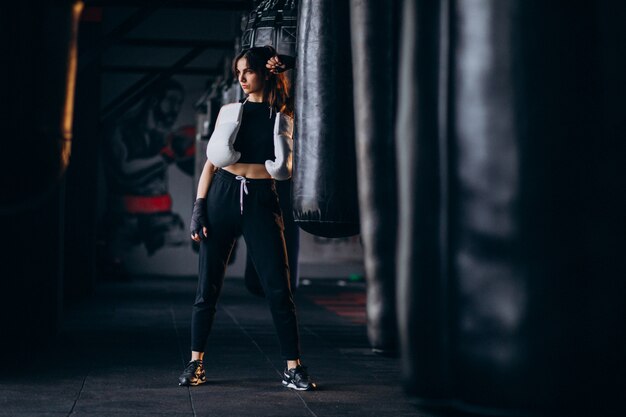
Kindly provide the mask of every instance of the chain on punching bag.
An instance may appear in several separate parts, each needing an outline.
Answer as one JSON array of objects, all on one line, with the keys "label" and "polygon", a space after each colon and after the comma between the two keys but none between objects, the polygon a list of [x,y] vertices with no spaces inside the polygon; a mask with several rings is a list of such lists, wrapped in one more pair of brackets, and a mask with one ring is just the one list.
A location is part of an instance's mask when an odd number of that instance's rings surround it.
[{"label": "chain on punching bag", "polygon": [[295,222],[304,230],[312,234],[327,237],[343,237],[358,234],[359,228],[352,86],[352,67],[350,41],[349,5],[348,1],[314,0],[303,0],[300,4],[298,24],[298,50],[296,62],[295,121],[293,196]]},{"label": "chain on punching bag", "polygon": [[396,239],[397,215],[396,192],[397,183],[395,169],[378,169],[378,167],[395,167],[395,91],[396,65],[379,65],[380,62],[397,62],[397,26],[396,1],[382,2],[378,0],[351,0],[350,16],[352,36],[352,49],[354,85],[354,99],[359,105],[355,107],[357,164],[359,180],[358,186],[361,227],[367,285],[367,304],[368,338],[374,351],[382,354],[395,355],[397,347],[397,334],[395,285]]},{"label": "chain on punching bag", "polygon": [[0,79],[3,84],[0,112],[7,120],[4,126],[3,153],[9,156],[2,162],[0,212],[11,212],[33,203],[55,187],[69,162],[72,127],[74,91],[77,55],[76,44],[79,17],[83,7],[83,2],[67,0],[44,6],[32,1],[6,2],[0,6],[0,34],[3,40],[1,53],[5,60],[0,69]]}]

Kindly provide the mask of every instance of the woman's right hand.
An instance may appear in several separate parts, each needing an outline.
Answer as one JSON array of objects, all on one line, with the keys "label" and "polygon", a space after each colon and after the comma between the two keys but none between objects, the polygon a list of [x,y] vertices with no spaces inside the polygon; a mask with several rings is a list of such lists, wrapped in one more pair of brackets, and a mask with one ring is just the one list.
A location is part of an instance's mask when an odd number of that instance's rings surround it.
[{"label": "woman's right hand", "polygon": [[198,198],[194,203],[190,226],[191,235],[191,239],[198,242],[207,237],[208,237],[208,233],[207,204],[205,198]]}]

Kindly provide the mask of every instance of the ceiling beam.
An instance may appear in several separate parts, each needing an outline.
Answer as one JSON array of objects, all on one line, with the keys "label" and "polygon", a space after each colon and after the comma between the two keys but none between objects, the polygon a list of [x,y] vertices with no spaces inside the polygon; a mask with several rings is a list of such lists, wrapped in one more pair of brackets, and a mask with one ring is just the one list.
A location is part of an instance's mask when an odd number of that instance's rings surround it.
[{"label": "ceiling beam", "polygon": [[[251,0],[178,0],[169,2],[163,8],[172,8],[205,9],[231,11],[247,11],[252,9],[253,3]],[[85,0],[86,6],[109,7],[146,7],[151,5],[155,2],[152,0]]]},{"label": "ceiling beam", "polygon": [[[143,66],[121,65],[103,65],[101,68],[102,71],[108,73],[130,73],[153,74],[158,74],[167,71],[170,67],[156,66]],[[201,67],[184,67],[171,72],[171,75],[199,75],[209,77],[216,77],[224,74],[224,69]]]},{"label": "ceiling beam", "polygon": [[117,45],[122,45],[148,47],[172,47],[177,48],[202,47],[209,49],[234,50],[235,45],[233,40],[224,41],[220,40],[185,39],[134,38],[124,38],[119,41]]}]

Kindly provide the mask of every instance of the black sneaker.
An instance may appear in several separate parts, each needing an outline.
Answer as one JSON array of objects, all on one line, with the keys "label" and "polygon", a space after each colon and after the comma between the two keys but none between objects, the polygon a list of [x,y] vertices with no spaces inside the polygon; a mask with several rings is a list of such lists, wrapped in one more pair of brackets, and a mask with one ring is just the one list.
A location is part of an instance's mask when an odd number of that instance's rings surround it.
[{"label": "black sneaker", "polygon": [[287,369],[284,370],[282,384],[286,387],[298,390],[304,391],[313,390],[317,388],[316,384],[310,381],[310,378],[304,366],[299,365],[295,368]]},{"label": "black sneaker", "polygon": [[204,369],[202,360],[195,360],[189,362],[185,368],[183,372],[179,378],[179,386],[194,386],[202,384],[206,382],[206,377]]}]

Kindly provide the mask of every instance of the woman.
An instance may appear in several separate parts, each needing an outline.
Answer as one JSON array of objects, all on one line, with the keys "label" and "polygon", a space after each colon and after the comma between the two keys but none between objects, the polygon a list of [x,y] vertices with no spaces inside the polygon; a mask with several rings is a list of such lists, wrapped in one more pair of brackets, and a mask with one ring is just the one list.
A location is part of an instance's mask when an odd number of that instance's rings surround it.
[{"label": "woman", "polygon": [[202,384],[207,381],[202,361],[206,342],[212,325],[228,259],[236,238],[242,233],[258,274],[271,311],[281,348],[281,355],[286,361],[282,385],[297,390],[311,390],[315,388],[300,360],[299,341],[295,308],[289,284],[289,272],[285,248],[283,221],[277,197],[274,179],[288,179],[291,175],[291,150],[290,145],[293,109],[288,96],[288,82],[283,72],[287,67],[288,57],[278,56],[271,46],[251,48],[240,53],[233,61],[233,71],[247,97],[243,103],[228,104],[222,107],[207,149],[207,159],[200,177],[191,223],[192,240],[200,242],[198,288],[192,315],[191,359],[179,379],[179,384],[185,386]]}]

